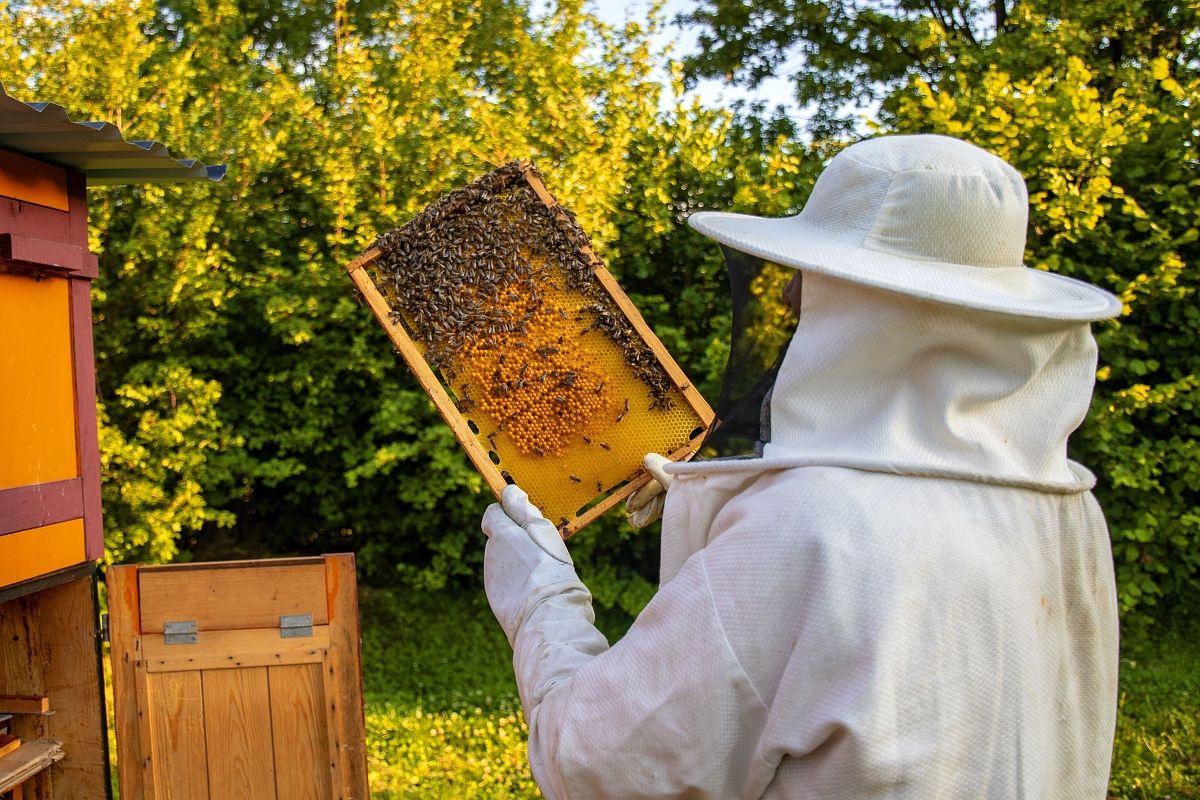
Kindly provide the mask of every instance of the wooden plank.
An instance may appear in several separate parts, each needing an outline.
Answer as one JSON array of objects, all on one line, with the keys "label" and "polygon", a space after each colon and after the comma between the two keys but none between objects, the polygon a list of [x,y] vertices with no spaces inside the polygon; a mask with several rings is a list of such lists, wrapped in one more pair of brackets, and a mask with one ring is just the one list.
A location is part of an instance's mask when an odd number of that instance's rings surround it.
[{"label": "wooden plank", "polygon": [[150,761],[149,740],[146,741],[144,751],[139,724],[142,713],[137,700],[137,666],[140,654],[140,630],[139,623],[137,566],[109,566],[106,576],[110,620],[111,662],[112,671],[118,776],[121,797],[125,800],[144,800],[143,764]]},{"label": "wooden plank", "polygon": [[[0,673],[5,691],[12,694],[31,696],[47,696],[45,678],[41,658],[43,647],[42,639],[45,632],[39,621],[39,595],[28,595],[13,599],[0,605]],[[27,741],[46,738],[45,717],[38,715],[18,715],[9,721],[9,732]]]},{"label": "wooden plank", "polygon": [[64,754],[60,743],[56,741],[36,740],[25,742],[18,750],[0,758],[0,794],[28,780],[63,758]]},{"label": "wooden plank", "polygon": [[7,755],[20,747],[23,741],[18,737],[10,734],[0,734],[0,757]]},{"label": "wooden plank", "polygon": [[208,772],[204,709],[201,676],[198,671],[166,673],[147,677],[147,698],[155,766],[154,775],[156,796],[165,800],[209,800]]},{"label": "wooden plank", "polygon": [[228,631],[200,631],[197,644],[166,644],[163,634],[145,633],[142,637],[142,657],[147,671],[152,674],[165,672],[312,663],[321,662],[330,645],[329,626],[314,626],[312,637],[281,638],[278,628]]},{"label": "wooden plank", "polygon": [[84,516],[83,478],[69,478],[57,481],[0,489],[0,535],[41,527]]},{"label": "wooden plank", "polygon": [[50,699],[46,696],[18,695],[0,695],[0,713],[19,714],[47,714],[50,710]]},{"label": "wooden plank", "polygon": [[39,281],[25,276],[0,272],[0,382],[0,489],[50,482],[79,477],[71,330],[70,281],[66,278],[47,278]]},{"label": "wooden plank", "polygon": [[241,800],[276,800],[274,760],[272,750],[269,686],[266,667],[211,670],[202,673],[204,714],[208,757],[208,782],[212,798],[237,798]]},{"label": "wooden plank", "polygon": [[153,745],[153,735],[151,723],[152,710],[149,700],[149,678],[143,663],[139,661],[134,675],[137,707],[139,711],[136,734],[141,744],[142,759],[139,765],[141,778],[142,793],[140,797],[144,800],[154,800],[157,796],[155,773],[157,766]]},{"label": "wooden plank", "polygon": [[391,321],[390,308],[363,267],[378,257],[378,249],[373,249],[347,266],[351,278],[379,322],[384,328],[392,342],[463,448],[494,494],[498,497],[507,483],[499,469],[491,460],[444,387],[426,361],[423,354],[404,329],[401,323]]},{"label": "wooden plank", "polygon": [[330,746],[330,757],[334,794],[341,800],[366,800],[369,796],[365,741],[365,723],[362,699],[359,615],[354,554],[326,555],[327,573],[327,592],[330,620],[330,650],[323,673]]},{"label": "wooden plank", "polygon": [[94,349],[92,335],[93,325],[91,311],[90,280],[72,279],[70,285],[71,336],[75,369],[74,382],[77,437],[82,490],[86,559],[93,561],[99,561],[104,556],[104,538],[101,495],[101,460],[99,451]]},{"label": "wooden plank", "polygon": [[67,173],[65,169],[39,160],[5,150],[0,150],[0,195],[68,213],[70,209],[67,184]]},{"label": "wooden plank", "polygon": [[167,621],[195,621],[200,632],[238,629],[279,627],[279,616],[312,613],[314,625],[328,624],[326,608],[313,605],[313,599],[323,597],[324,568],[319,560],[295,566],[280,565],[212,567],[205,570],[202,579],[186,580],[182,578],[189,568],[144,570],[138,575],[141,607],[141,630],[160,633]]},{"label": "wooden plank", "polygon": [[82,519],[72,519],[42,527],[0,535],[0,586],[8,586],[55,572],[83,562],[86,556],[84,523]]},{"label": "wooden plank", "polygon": [[323,669],[319,663],[268,667],[268,680],[270,692],[273,748],[278,798],[291,800],[331,800],[332,794],[324,690],[322,677]]},{"label": "wooden plank", "polygon": [[94,575],[87,575],[69,583],[59,585],[40,593],[40,624],[42,628],[45,686],[53,714],[46,719],[47,737],[62,742],[65,758],[52,769],[55,800],[91,800],[103,796],[109,783],[107,733],[98,638],[98,605]]}]

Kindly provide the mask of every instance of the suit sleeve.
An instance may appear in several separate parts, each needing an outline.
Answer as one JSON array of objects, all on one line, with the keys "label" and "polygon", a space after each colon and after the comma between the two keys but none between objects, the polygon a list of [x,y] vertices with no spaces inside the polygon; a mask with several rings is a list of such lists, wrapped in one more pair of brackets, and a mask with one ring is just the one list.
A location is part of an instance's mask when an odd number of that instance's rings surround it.
[{"label": "suit sleeve", "polygon": [[659,592],[620,641],[610,649],[594,626],[589,597],[581,587],[534,608],[514,640],[514,665],[529,728],[529,756],[532,770],[547,800],[631,800],[684,797],[722,799],[759,795],[774,771],[754,755],[766,716],[766,708],[731,650],[714,604],[702,553],[697,555]]}]

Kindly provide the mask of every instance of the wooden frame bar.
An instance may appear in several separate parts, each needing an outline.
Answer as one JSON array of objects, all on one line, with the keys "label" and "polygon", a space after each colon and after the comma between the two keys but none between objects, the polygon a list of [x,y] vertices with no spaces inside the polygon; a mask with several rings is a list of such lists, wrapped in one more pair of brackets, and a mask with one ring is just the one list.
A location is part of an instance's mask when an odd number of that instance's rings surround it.
[{"label": "wooden frame bar", "polygon": [[[378,248],[372,248],[346,265],[351,280],[397,350],[458,440],[474,466],[497,498],[508,482],[471,429],[444,385],[427,363],[421,350],[399,321],[392,322],[390,309],[367,270],[382,253]],[[684,446],[666,455],[673,461],[685,459],[695,453],[704,434],[713,424],[715,414],[705,399],[691,384],[672,356],[591,248],[580,244],[579,249],[589,262],[594,276],[653,354],[685,401],[700,419],[703,432]],[[563,536],[568,537],[602,515],[648,482],[651,476],[642,469],[636,476],[615,489],[559,529]],[[567,214],[548,191],[529,162],[521,162],[522,177],[546,207],[551,210],[557,224],[564,227],[570,224]]]}]

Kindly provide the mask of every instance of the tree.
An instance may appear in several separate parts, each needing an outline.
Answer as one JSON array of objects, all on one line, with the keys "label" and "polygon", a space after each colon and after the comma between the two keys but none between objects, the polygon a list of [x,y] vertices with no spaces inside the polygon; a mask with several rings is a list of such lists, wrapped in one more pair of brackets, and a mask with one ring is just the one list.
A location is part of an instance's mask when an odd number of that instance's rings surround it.
[{"label": "tree", "polygon": [[[25,0],[0,6],[11,35],[0,42],[0,77],[18,97],[58,99],[78,118],[113,119],[130,138],[156,138],[181,153],[230,166],[222,184],[101,188],[90,193],[92,246],[102,263],[93,291],[108,555],[112,561],[212,558],[353,549],[368,581],[427,587],[478,577],[482,550],[478,519],[491,496],[366,309],[357,304],[343,265],[434,199],[513,157],[535,158],[555,196],[574,211],[602,254],[692,372],[718,377],[723,363],[719,331],[725,287],[717,251],[683,228],[681,217],[698,203],[767,210],[788,208],[800,157],[775,128],[694,107],[661,114],[648,27],[607,27],[569,0],[540,15],[516,0],[463,4],[444,0],[249,4],[235,0],[174,0],[137,4],[83,0]],[[573,551],[602,601],[636,611],[651,593],[658,553],[654,536],[634,533],[614,514],[573,540]],[[690,287],[679,299],[661,292],[665,275]],[[282,21],[303,5],[295,24]]]},{"label": "tree", "polygon": [[1026,263],[1088,280],[1116,292],[1126,304],[1121,319],[1096,326],[1101,352],[1099,380],[1091,415],[1072,441],[1072,453],[1098,473],[1097,492],[1112,528],[1122,608],[1131,629],[1141,628],[1155,603],[1179,610],[1196,594],[1200,572],[1200,473],[1197,458],[1200,315],[1195,302],[1198,206],[1197,107],[1200,94],[1197,6],[1141,0],[1112,0],[1070,8],[1053,3],[833,5],[831,28],[820,31],[808,23],[819,10],[807,4],[768,4],[746,29],[714,24],[716,13],[749,7],[733,0],[706,0],[691,20],[707,26],[710,51],[691,62],[695,75],[726,68],[740,80],[756,80],[794,46],[810,58],[797,79],[798,98],[821,107],[813,130],[847,130],[850,121],[838,103],[879,101],[878,132],[939,132],[968,139],[1004,157],[1026,176],[1032,199]]}]

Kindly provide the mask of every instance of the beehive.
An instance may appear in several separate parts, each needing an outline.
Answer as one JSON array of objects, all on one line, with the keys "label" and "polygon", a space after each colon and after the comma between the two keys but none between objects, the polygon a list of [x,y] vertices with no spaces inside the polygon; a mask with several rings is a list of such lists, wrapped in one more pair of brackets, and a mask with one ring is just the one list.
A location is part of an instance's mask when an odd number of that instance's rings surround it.
[{"label": "beehive", "polygon": [[493,491],[498,495],[506,483],[518,483],[566,536],[575,532],[646,482],[640,461],[646,452],[662,452],[677,460],[692,455],[713,419],[711,411],[598,259],[574,217],[554,201],[531,163],[513,162],[438,200],[406,225],[380,237],[374,248],[347,266],[353,280]]}]

